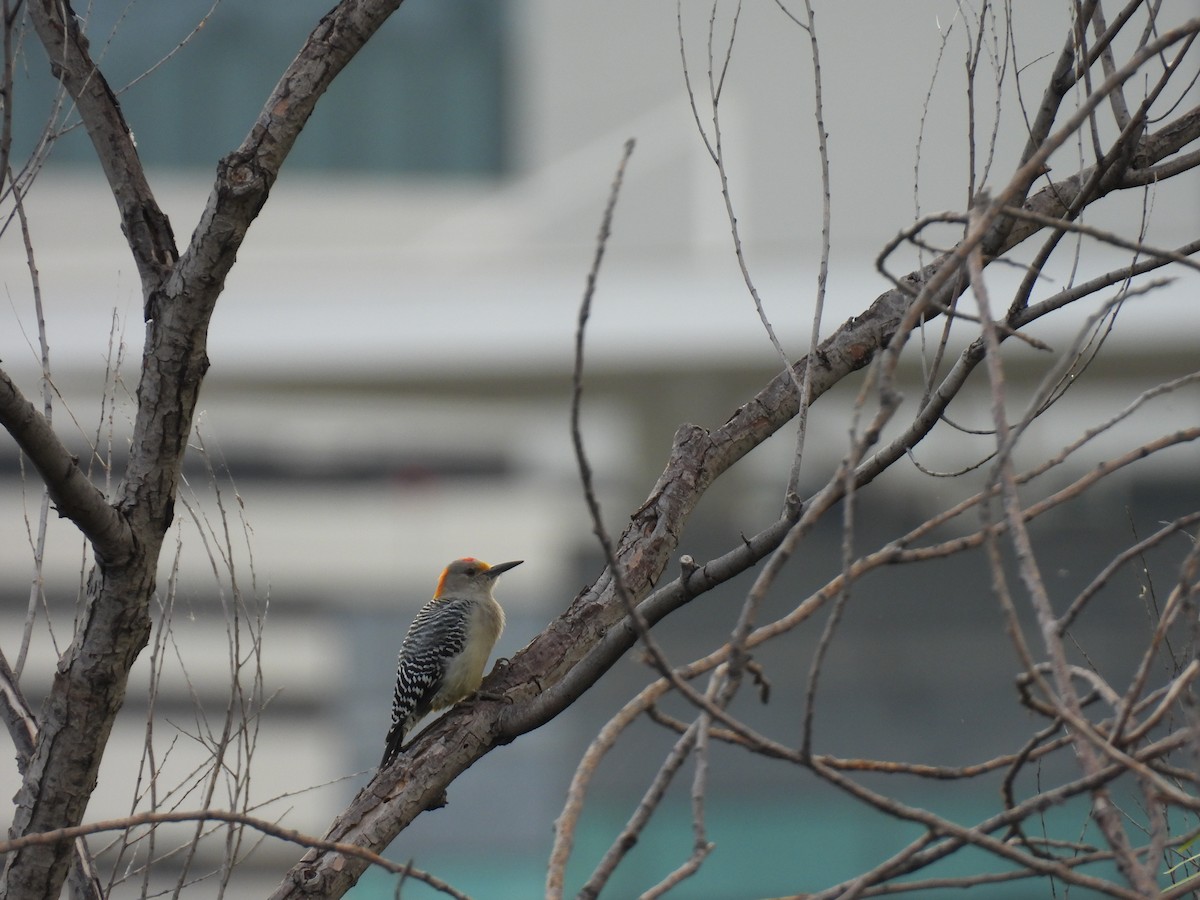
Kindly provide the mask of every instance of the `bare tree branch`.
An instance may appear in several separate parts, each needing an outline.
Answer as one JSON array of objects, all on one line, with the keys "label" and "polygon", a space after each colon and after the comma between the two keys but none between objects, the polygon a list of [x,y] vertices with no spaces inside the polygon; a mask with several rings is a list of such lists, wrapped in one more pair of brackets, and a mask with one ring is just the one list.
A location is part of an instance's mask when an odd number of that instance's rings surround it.
[{"label": "bare tree branch", "polygon": [[122,225],[147,294],[161,283],[178,258],[174,235],[168,219],[155,201],[136,150],[133,136],[114,94],[91,58],[87,39],[80,29],[80,22],[68,0],[30,0],[26,5],[36,32],[49,58],[52,73],[59,79],[75,102],[117,203]]},{"label": "bare tree branch", "polygon": [[166,812],[146,812],[115,819],[102,820],[9,839],[0,839],[0,854],[8,854],[23,848],[70,841],[83,836],[111,831],[122,831],[141,826],[171,823],[185,823],[222,822],[250,827],[266,835],[303,846],[336,851],[362,860],[397,875],[412,877],[449,896],[463,900],[470,900],[442,880],[409,864],[395,863],[359,846],[327,841],[258,817],[239,812],[216,809],[201,809]]},{"label": "bare tree branch", "polygon": [[0,422],[14,439],[42,476],[59,514],[71,519],[91,542],[98,556],[114,563],[126,562],[134,552],[133,532],[126,518],[108,502],[101,492],[82,472],[76,459],[62,443],[43,415],[25,397],[6,373],[0,371]]},{"label": "bare tree branch", "polygon": [[[709,850],[705,811],[710,739],[805,769],[875,811],[922,827],[908,847],[825,895],[851,897],[903,889],[890,881],[970,846],[1020,870],[1114,897],[1145,896],[1157,890],[1159,856],[1174,844],[1166,813],[1200,810],[1195,777],[1174,755],[1197,748],[1192,692],[1200,665],[1173,652],[1173,634],[1196,618],[1200,550],[1192,550],[1154,619],[1135,671],[1125,685],[1068,657],[1073,623],[1094,610],[1093,597],[1120,567],[1194,525],[1200,512],[1187,514],[1113,557],[1082,590],[1053,607],[1027,523],[1089,490],[1126,465],[1200,437],[1197,427],[1144,438],[1057,490],[1033,482],[1147,400],[1191,383],[1195,376],[1164,382],[1112,418],[1020,474],[1012,457],[1027,428],[1062,396],[1071,375],[1091,362],[1121,306],[1165,282],[1132,278],[1168,263],[1190,269],[1200,241],[1164,252],[1139,231],[1135,239],[1079,223],[1079,217],[1100,198],[1188,170],[1199,163],[1200,106],[1147,134],[1147,123],[1164,121],[1164,95],[1200,34],[1200,19],[1160,27],[1158,3],[1133,0],[1107,24],[1099,0],[1080,0],[1013,171],[989,196],[971,197],[971,210],[925,217],[884,249],[878,267],[895,285],[819,342],[820,305],[829,263],[830,186],[814,19],[795,20],[811,39],[825,208],[814,327],[808,354],[782,371],[719,427],[680,426],[657,482],[616,543],[604,530],[578,428],[585,305],[581,313],[573,425],[586,494],[608,563],[600,577],[484,687],[512,702],[455,709],[421,733],[401,766],[377,775],[319,839],[252,818],[240,782],[231,789],[231,811],[153,812],[120,820],[122,829],[173,821],[229,823],[225,865],[238,860],[242,826],[310,848],[277,888],[274,897],[341,896],[372,863],[404,876],[414,872],[377,856],[420,812],[444,805],[453,779],[489,752],[558,716],[640,639],[662,674],[607,726],[582,760],[560,821],[547,879],[547,895],[560,897],[588,778],[627,724],[644,711],[682,736],[584,893],[598,895],[660,802],[669,779],[693,756],[692,855],[649,892],[656,896],[696,872]],[[115,95],[90,57],[86,37],[66,0],[34,0],[29,12],[58,79],[75,101],[108,179],[142,280],[147,325],[130,460],[110,503],[12,381],[0,371],[0,420],[41,473],[55,503],[88,537],[96,558],[83,611],[36,726],[13,674],[0,667],[0,713],[23,753],[23,776],[0,893],[57,900],[72,851],[68,839],[111,824],[80,825],[133,662],[148,640],[159,557],[174,514],[182,465],[205,372],[208,321],[242,244],[322,92],[400,2],[344,0],[320,21],[274,89],[242,145],[222,159],[205,210],[182,254],[151,191]],[[1037,719],[1017,752],[958,767],[836,757],[812,752],[812,724],[822,660],[855,582],[879,567],[938,559],[983,547],[1021,669],[1017,695]],[[804,504],[796,502],[799,442],[783,516],[700,567],[687,556],[677,580],[660,583],[694,509],[717,478],[836,385],[869,366],[858,388],[854,428],[842,460]],[[991,478],[968,497],[870,553],[857,546],[852,497],[926,439],[983,364],[994,412]],[[729,714],[728,707],[754,649],[795,629],[831,603],[835,607],[813,664],[800,749]],[[672,667],[649,630],[662,618],[767,557],[727,644],[686,666]],[[1011,336],[1047,352],[1052,343],[1024,330],[1044,316],[1091,296],[1101,307],[1056,358],[1023,414],[1009,417],[1001,346]],[[843,511],[841,572],[773,621],[754,628],[761,600],[803,541],[840,506]],[[876,776],[905,775],[950,782],[990,773],[1003,780],[1000,812],[968,825],[876,791]],[[1043,299],[1032,291],[1064,236],[1072,233],[1134,251],[1131,264]],[[239,678],[239,631],[230,630],[232,695],[224,717],[196,728],[216,764],[253,747],[252,704]],[[719,174],[743,279],[780,354],[744,255],[726,177],[717,110],[733,50],[733,29],[720,72],[713,72],[714,6],[708,26],[713,137],[700,129]],[[1029,818],[1070,800],[1089,802],[1108,848],[1036,837]],[[945,323],[911,420],[899,422],[902,353],[910,359],[909,338],[940,315]],[[1035,234],[1046,236],[1005,314],[993,314],[984,272]],[[977,68],[990,46],[997,55],[996,9],[986,3],[968,37],[969,177],[975,186]],[[1030,766],[1073,755],[1081,773],[1021,798]],[[694,722],[676,721],[652,707],[671,689],[700,710]],[[937,256],[902,277],[888,274],[891,254],[902,248]],[[1136,823],[1114,804],[1123,777],[1146,810]],[[1116,884],[1083,867],[1098,858],[1116,862],[1128,884]],[[190,775],[209,806],[219,778],[215,768]],[[585,297],[590,301],[615,201],[615,185]],[[1075,173],[1050,182],[1048,165],[1070,154],[1074,141]],[[1018,610],[1023,600],[1033,609],[1041,642],[1030,640]],[[963,515],[998,502],[999,515],[963,528]],[[951,329],[968,344],[947,372]],[[1140,36],[1121,32],[1140,9],[1147,20]],[[1005,550],[1016,554],[1024,598],[1006,565]],[[176,890],[186,886],[194,843],[186,851]],[[995,66],[996,109],[1008,56]],[[970,288],[978,316],[957,307]],[[981,184],[996,161],[994,131]],[[948,522],[959,529],[952,538],[934,536]],[[979,873],[971,885],[1010,876]],[[3,86],[7,122],[11,63]],[[142,839],[125,833],[122,853]],[[690,681],[709,674],[703,693]],[[1156,665],[1172,654],[1166,676]]]},{"label": "bare tree branch", "polygon": [[[88,603],[45,704],[37,743],[19,795],[12,833],[22,835],[79,823],[96,782],[100,757],[125,694],[129,668],[149,638],[149,607],[162,540],[172,519],[180,469],[202,382],[207,371],[206,336],[211,314],[249,225],[261,210],[281,166],[324,90],[401,1],[344,0],[321,20],[279,82],[241,147],[221,162],[213,192],[187,249],[176,262],[169,226],[153,202],[111,89],[86,55],[86,42],[64,0],[37,0],[31,10],[53,66],[73,92],[114,191],[142,278],[148,324],[130,457],[118,506],[132,532],[131,553],[111,561],[101,557],[88,582]],[[36,845],[12,853],[0,881],[0,893],[20,889],[22,896],[56,898],[66,870],[70,845]],[[48,464],[53,483],[78,483],[40,417],[5,378],[0,384],[0,407],[39,459]]]}]

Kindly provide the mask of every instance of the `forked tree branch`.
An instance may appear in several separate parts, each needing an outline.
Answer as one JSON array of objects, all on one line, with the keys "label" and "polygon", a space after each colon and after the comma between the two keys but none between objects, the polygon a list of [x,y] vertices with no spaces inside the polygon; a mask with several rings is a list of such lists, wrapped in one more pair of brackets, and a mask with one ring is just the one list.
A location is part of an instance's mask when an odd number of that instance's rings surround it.
[{"label": "forked tree branch", "polygon": [[[124,699],[130,668],[149,638],[149,609],[163,537],[171,522],[181,466],[207,364],[206,338],[213,309],[248,229],[262,207],[286,157],[324,90],[396,8],[402,0],[343,0],[320,21],[278,83],[242,145],[220,162],[216,183],[187,250],[176,260],[169,226],[154,202],[115,97],[86,53],[86,41],[67,0],[35,0],[30,11],[54,69],[73,96],[109,179],[142,280],[147,326],[130,456],[117,506],[132,533],[132,553],[111,562],[101,556],[88,581],[87,603],[43,708],[38,738],[17,798],[12,833],[18,836],[79,824],[96,782],[101,755]],[[29,845],[10,854],[0,882],[0,893],[57,900],[70,854],[70,844]],[[26,439],[57,481],[77,477],[57,468],[63,458],[34,417],[28,421],[16,395],[8,392],[9,419],[42,442]]]}]

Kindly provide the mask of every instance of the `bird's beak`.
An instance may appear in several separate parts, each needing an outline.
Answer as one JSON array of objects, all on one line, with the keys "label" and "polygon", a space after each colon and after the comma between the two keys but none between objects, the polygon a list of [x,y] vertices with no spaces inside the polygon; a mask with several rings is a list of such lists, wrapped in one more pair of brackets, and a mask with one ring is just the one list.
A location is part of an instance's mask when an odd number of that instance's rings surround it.
[{"label": "bird's beak", "polygon": [[524,560],[516,560],[495,565],[490,567],[484,574],[488,577],[493,579],[503,573],[514,568],[522,563]]}]

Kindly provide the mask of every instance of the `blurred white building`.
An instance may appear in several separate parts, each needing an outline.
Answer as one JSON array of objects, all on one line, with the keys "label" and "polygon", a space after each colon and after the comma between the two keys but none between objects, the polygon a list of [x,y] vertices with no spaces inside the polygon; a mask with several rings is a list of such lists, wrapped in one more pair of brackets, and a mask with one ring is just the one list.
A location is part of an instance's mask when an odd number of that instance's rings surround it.
[{"label": "blurred white building", "polygon": [[[497,653],[513,655],[600,570],[567,432],[574,331],[600,218],[625,139],[636,139],[588,325],[584,430],[613,532],[650,490],[680,422],[717,426],[780,368],[737,266],[721,186],[689,105],[674,3],[409,0],[372,50],[325,99],[239,256],[213,320],[197,441],[159,586],[176,583],[154,741],[182,774],[196,759],[194,735],[223,717],[230,669],[227,630],[241,591],[241,629],[262,612],[263,711],[251,793],[290,826],[320,834],[361,779],[339,780],[375,765],[386,727],[394,656],[404,629],[446,562],[460,555],[527,560],[499,589],[511,620]],[[965,207],[965,124],[961,90],[962,24],[949,0],[894,4],[820,6],[823,101],[832,161],[833,255],[823,335],[889,287],[873,266],[879,247],[920,213]],[[822,215],[808,37],[770,4],[745,5],[719,108],[729,187],[754,284],[787,353],[798,358],[810,342]],[[54,421],[65,440],[121,462],[141,342],[141,294],[108,193],[78,133],[65,137],[27,198],[54,378]],[[176,57],[121,97],[181,245],[203,209],[216,159],[240,141],[257,105],[327,3],[294,3],[278,10],[227,0]],[[426,816],[392,850],[484,897],[529,897],[539,892],[552,822],[580,750],[648,670],[627,661],[559,721],[483,760],[451,789],[449,809]],[[980,739],[996,727],[959,683],[890,666],[904,638],[1014,671],[992,617],[982,637],[953,608],[961,595],[899,611],[887,604],[848,624],[863,655],[836,663],[827,690],[857,695],[870,711],[828,727],[849,740],[870,727],[892,735],[889,757]],[[1132,306],[1050,433],[1029,435],[1030,456],[1058,447],[1162,379],[1195,369],[1196,278],[1191,274]],[[737,823],[689,897],[722,897],[755,874],[780,869],[773,841],[863,847],[855,810],[821,794],[823,822],[799,822],[755,776],[733,773],[717,801]],[[699,558],[723,551],[777,516],[794,435],[788,428],[711,491],[681,549]],[[29,546],[41,496],[11,445],[0,451],[0,645],[11,662],[18,652],[33,572]],[[1123,509],[1150,523],[1196,498],[1195,450],[1181,450],[1071,527],[1073,546],[1128,538]],[[37,623],[22,687],[39,699],[69,635],[84,554],[77,537],[51,515],[44,592],[55,632]],[[37,328],[23,248],[11,225],[0,246],[0,271],[9,300],[0,358],[32,399],[38,394]],[[151,652],[144,654],[88,817],[126,813],[144,737]],[[107,53],[127,81],[176,44],[208,3],[131,10]],[[599,854],[655,765],[664,737],[646,730],[647,757],[609,774],[579,855]],[[895,474],[864,532],[864,546],[945,499],[953,489],[909,469]],[[806,448],[810,482],[817,485],[844,451],[854,385],[814,407]],[[666,622],[665,639],[683,658],[729,628],[741,583]],[[683,2],[683,46],[702,128],[713,138],[707,53],[710,6]],[[1196,195],[1174,190],[1155,193],[1149,242],[1171,247],[1197,233]],[[1037,90],[1064,33],[1057,6],[1017,35],[1029,90]],[[1001,184],[1023,142],[1020,107],[1006,95],[990,181]],[[803,890],[847,873],[809,860],[753,887],[758,892]],[[1195,391],[1154,405],[1133,427],[1161,432],[1198,416]],[[261,896],[297,854],[293,847],[267,842],[242,896]],[[687,844],[667,835],[641,849],[633,876],[666,872],[685,858]],[[1033,349],[1014,346],[1008,371],[1015,399],[1025,397],[1050,364]],[[917,710],[961,708],[964,730],[904,732]],[[835,533],[815,537],[795,590],[817,580],[838,547]],[[1095,305],[1048,322],[1036,335],[1058,347],[1068,343]],[[968,463],[961,446],[931,441],[922,462],[944,470]],[[1081,272],[1115,268],[1124,256],[1085,243]],[[1141,195],[1105,205],[1099,223],[1141,213]],[[804,657],[776,660],[784,692],[805,673]],[[12,796],[19,781],[8,754],[0,754],[0,796]],[[93,35],[104,35],[122,4],[97,2]],[[733,12],[720,6],[715,27],[718,72]],[[475,870],[444,850],[448,835],[474,849]],[[998,297],[1021,273],[994,272]],[[360,896],[392,896],[382,878]],[[900,252],[892,270],[905,272],[917,257]],[[1063,568],[1090,557],[1065,547]],[[28,50],[31,80],[45,60]],[[816,788],[790,773],[799,796]],[[992,613],[980,575],[978,604]],[[904,587],[917,603],[932,589]]]}]

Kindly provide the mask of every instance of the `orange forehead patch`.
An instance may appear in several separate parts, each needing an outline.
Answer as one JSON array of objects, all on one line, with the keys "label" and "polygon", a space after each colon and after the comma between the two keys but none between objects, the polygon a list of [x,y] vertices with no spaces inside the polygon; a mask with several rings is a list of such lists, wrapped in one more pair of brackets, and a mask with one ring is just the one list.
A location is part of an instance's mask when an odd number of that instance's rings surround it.
[{"label": "orange forehead patch", "polygon": [[[435,589],[434,596],[436,598],[441,596],[450,567],[448,566],[440,575]],[[462,563],[474,564],[480,567],[481,570],[485,571],[491,568],[490,565],[473,557],[463,557],[455,562]]]}]

